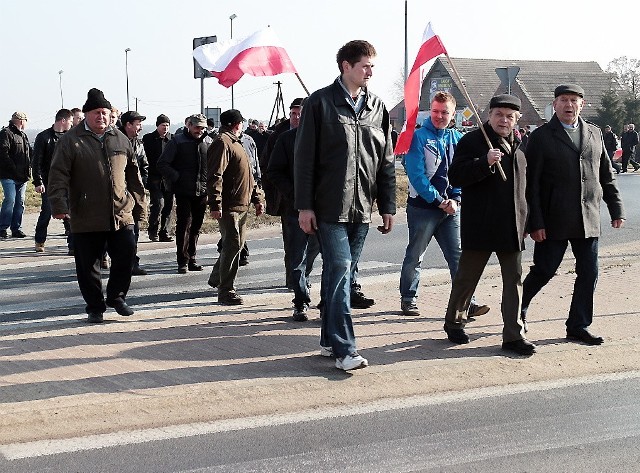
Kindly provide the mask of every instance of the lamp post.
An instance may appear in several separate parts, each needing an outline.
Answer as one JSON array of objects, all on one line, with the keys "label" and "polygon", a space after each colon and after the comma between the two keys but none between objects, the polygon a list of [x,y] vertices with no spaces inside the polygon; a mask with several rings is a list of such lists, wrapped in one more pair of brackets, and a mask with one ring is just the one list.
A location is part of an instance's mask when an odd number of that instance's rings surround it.
[{"label": "lamp post", "polygon": [[129,91],[129,85],[128,64],[128,54],[131,50],[130,48],[126,48],[125,51],[125,63],[126,83],[127,107],[127,111],[130,110]]},{"label": "lamp post", "polygon": [[[233,37],[233,20],[238,17],[237,16],[236,14],[233,14],[229,16],[230,22],[230,39],[234,38]],[[232,84],[231,89],[231,107],[233,110],[234,106],[234,88]]]},{"label": "lamp post", "polygon": [[62,85],[62,75],[64,71],[63,70],[59,70],[58,72],[59,76],[59,82],[61,101],[61,108],[64,108],[63,92]]}]

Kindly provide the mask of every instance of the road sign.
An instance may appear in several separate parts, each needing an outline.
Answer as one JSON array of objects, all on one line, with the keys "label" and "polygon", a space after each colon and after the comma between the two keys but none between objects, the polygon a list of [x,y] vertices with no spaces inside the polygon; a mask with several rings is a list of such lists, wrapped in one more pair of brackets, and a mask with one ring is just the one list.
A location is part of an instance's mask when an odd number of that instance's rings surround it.
[{"label": "road sign", "polygon": [[[198,63],[195,59],[193,59],[194,65],[194,79],[208,78],[212,77],[209,71],[204,70]],[[207,37],[193,38],[193,48],[194,50],[198,47],[203,45],[217,42],[217,36],[209,36]]]},{"label": "road sign", "polygon": [[465,108],[461,113],[465,120],[469,120],[474,114],[473,113],[469,107],[465,107]]}]

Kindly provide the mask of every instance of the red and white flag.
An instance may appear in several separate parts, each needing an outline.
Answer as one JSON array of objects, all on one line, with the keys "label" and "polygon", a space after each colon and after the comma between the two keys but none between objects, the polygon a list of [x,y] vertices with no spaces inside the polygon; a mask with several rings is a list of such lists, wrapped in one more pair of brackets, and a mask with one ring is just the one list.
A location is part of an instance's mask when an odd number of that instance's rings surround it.
[{"label": "red and white flag", "polygon": [[430,60],[442,54],[448,54],[439,37],[434,33],[430,23],[428,23],[423,35],[423,41],[415,60],[413,66],[405,84],[404,91],[404,102],[406,114],[406,120],[404,129],[399,136],[394,153],[397,155],[406,153],[410,147],[416,124],[422,85],[420,68]]},{"label": "red and white flag", "polygon": [[208,71],[217,78],[220,84],[227,88],[233,85],[245,74],[256,76],[272,76],[284,73],[297,73],[296,69],[279,39],[272,28],[268,27],[240,40],[230,40],[202,45],[193,50],[193,56],[203,69]]}]

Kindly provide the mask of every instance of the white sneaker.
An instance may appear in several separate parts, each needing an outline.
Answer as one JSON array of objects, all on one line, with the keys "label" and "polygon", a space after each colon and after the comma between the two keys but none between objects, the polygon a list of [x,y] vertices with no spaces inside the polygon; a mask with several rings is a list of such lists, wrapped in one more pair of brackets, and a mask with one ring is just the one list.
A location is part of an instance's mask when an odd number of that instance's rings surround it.
[{"label": "white sneaker", "polygon": [[320,356],[327,357],[334,357],[332,347],[330,347],[320,346]]},{"label": "white sneaker", "polygon": [[337,358],[335,364],[336,368],[346,371],[364,368],[368,366],[368,361],[356,352],[346,356],[342,358]]}]

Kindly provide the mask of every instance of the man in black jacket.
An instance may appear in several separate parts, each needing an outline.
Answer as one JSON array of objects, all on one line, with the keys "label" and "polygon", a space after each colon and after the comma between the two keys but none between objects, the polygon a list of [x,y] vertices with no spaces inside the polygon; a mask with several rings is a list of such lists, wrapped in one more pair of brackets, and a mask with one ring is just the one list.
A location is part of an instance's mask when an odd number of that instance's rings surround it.
[{"label": "man in black jacket", "polygon": [[156,119],[156,130],[143,136],[142,140],[149,164],[149,174],[147,184],[150,198],[149,211],[148,236],[151,241],[172,242],[173,238],[168,233],[171,226],[171,214],[174,203],[174,195],[165,185],[161,174],[157,168],[157,162],[165,147],[173,135],[169,132],[170,118],[161,113]]},{"label": "man in black jacket", "polygon": [[294,302],[293,321],[308,321],[307,311],[310,303],[310,284],[308,280],[308,276],[312,270],[313,262],[319,253],[319,246],[316,235],[309,235],[300,228],[298,220],[298,212],[294,207],[294,146],[302,109],[301,109],[291,111],[290,122],[292,129],[286,131],[280,135],[272,151],[267,170],[267,177],[281,196],[282,202],[285,208],[283,218],[285,219],[288,236],[288,242],[287,255],[291,265],[287,278],[294,292]]},{"label": "man in black jacket", "polygon": [[[523,325],[520,316],[522,285],[522,258],[527,210],[525,194],[526,162],[524,153],[519,149],[520,141],[514,134],[514,128],[520,116],[521,99],[512,95],[502,94],[491,98],[488,122],[482,125],[491,145],[490,147],[481,128],[468,133],[459,140],[448,174],[451,185],[462,189],[461,221],[460,228],[462,251],[453,281],[445,319],[445,330],[449,340],[455,343],[469,343],[469,338],[464,330],[467,319],[467,312],[471,299],[489,258],[495,252],[500,264],[503,283],[501,311],[503,320],[502,349],[522,355],[532,355],[536,347],[524,337]],[[496,172],[497,163],[501,163],[506,179]]]},{"label": "man in black jacket", "polygon": [[617,137],[613,132],[611,126],[605,125],[603,137],[606,151],[611,161],[612,166],[615,170],[617,174],[621,172],[621,165],[613,161],[614,155],[616,151],[618,146]]},{"label": "man in black jacket", "polygon": [[[35,252],[44,252],[48,226],[52,215],[47,193],[48,181],[48,176],[56,144],[60,138],[66,132],[73,126],[73,115],[71,111],[67,109],[60,109],[56,114],[54,124],[49,128],[43,131],[37,135],[34,143],[32,165],[33,184],[36,192],[41,194],[41,209],[35,230]],[[69,233],[69,220],[63,220],[66,233]]]},{"label": "man in black jacket", "polygon": [[336,357],[336,367],[345,371],[367,367],[369,362],[358,353],[351,319],[350,296],[352,262],[357,265],[369,227],[374,200],[384,222],[377,229],[385,234],[391,231],[395,212],[395,170],[388,111],[380,99],[368,91],[367,87],[374,66],[375,48],[367,41],[357,40],[346,44],[338,50],[337,59],[340,75],[331,85],[315,92],[306,100],[297,135],[294,155],[295,207],[299,212],[299,223],[305,233],[318,235],[323,254],[324,312],[321,334],[321,354]]},{"label": "man in black jacket", "polygon": [[197,243],[206,210],[207,198],[207,151],[213,140],[205,133],[207,126],[207,118],[200,113],[187,118],[185,127],[181,133],[175,135],[167,144],[157,163],[157,169],[171,184],[176,200],[176,238],[178,273],[185,274],[189,271],[202,271],[203,267],[196,262]]},{"label": "man in black jacket", "polygon": [[630,162],[634,168],[634,172],[638,170],[640,166],[634,158],[636,147],[640,142],[638,133],[635,130],[635,124],[628,124],[621,136],[622,160],[622,167],[621,172],[626,173]]},{"label": "man in black jacket", "polygon": [[0,238],[4,239],[8,237],[7,231],[10,227],[13,238],[22,238],[26,236],[22,229],[22,220],[24,209],[27,182],[30,176],[30,147],[28,138],[24,131],[27,121],[27,115],[23,112],[14,112],[8,126],[0,130],[0,181],[2,185],[4,197],[0,211]]}]

